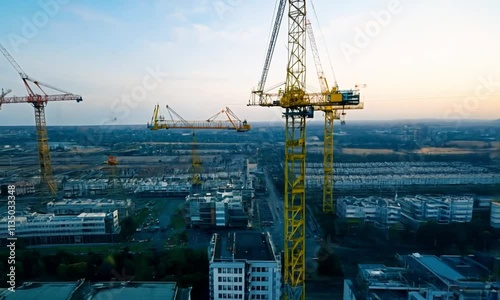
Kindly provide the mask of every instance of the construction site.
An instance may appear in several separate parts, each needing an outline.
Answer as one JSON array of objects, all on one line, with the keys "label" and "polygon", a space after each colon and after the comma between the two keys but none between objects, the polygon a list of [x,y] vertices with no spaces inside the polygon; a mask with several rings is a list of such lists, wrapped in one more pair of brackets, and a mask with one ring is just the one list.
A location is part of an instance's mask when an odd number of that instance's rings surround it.
[{"label": "construction site", "polygon": [[[497,215],[489,213],[499,201],[500,169],[498,162],[500,126],[498,120],[456,125],[438,121],[383,124],[348,120],[360,110],[366,110],[363,95],[366,83],[340,87],[329,57],[320,57],[326,42],[318,47],[317,38],[323,35],[312,0],[277,0],[266,46],[264,64],[248,99],[205,113],[204,119],[191,117],[201,102],[183,106],[163,98],[152,107],[150,119],[138,125],[114,124],[116,119],[104,125],[52,126],[45,113],[62,102],[72,101],[73,110],[86,105],[86,96],[73,93],[31,77],[17,53],[0,43],[0,51],[26,89],[25,96],[11,96],[12,90],[5,87],[0,94],[0,118],[14,104],[34,107],[35,126],[0,126],[0,236],[4,247],[14,235],[22,242],[22,257],[70,253],[75,256],[61,263],[65,267],[23,274],[27,281],[41,281],[47,278],[86,279],[97,282],[109,279],[130,283],[131,279],[115,270],[132,264],[135,280],[176,282],[189,293],[194,286],[193,299],[429,299],[493,299],[500,287],[496,253],[500,244]],[[414,249],[434,255],[474,253],[478,251],[491,256],[480,266],[489,277],[472,293],[482,298],[460,298],[462,291],[448,284],[431,286],[428,282],[425,291],[409,286],[392,298],[379,298],[377,288],[356,283],[356,271],[368,278],[372,268],[386,269],[395,256]],[[248,109],[275,109],[281,120],[255,122],[247,116]],[[463,232],[467,237],[440,244],[445,229],[432,229],[434,225]],[[286,57],[273,55],[280,44],[279,35],[286,40]],[[187,253],[195,253],[199,263],[186,268]],[[281,75],[283,83],[267,82],[270,71]],[[270,64],[277,61],[287,69],[274,70]],[[96,259],[92,255],[116,255],[113,259]],[[417,261],[423,256],[417,253],[407,256]],[[85,259],[85,270],[76,268]],[[310,81],[320,89],[310,89]],[[439,281],[447,275],[438,273]],[[324,71],[327,62],[331,71]]]}]

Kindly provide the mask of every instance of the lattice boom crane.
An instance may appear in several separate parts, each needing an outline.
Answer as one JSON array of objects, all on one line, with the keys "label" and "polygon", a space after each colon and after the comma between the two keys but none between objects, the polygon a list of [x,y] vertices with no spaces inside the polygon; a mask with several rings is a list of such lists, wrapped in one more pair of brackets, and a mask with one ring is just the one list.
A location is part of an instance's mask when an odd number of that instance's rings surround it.
[{"label": "lattice boom crane", "polygon": [[[316,108],[324,112],[324,130],[323,169],[324,173],[323,178],[323,213],[334,213],[335,208],[333,195],[334,181],[334,163],[333,165],[334,149],[333,137],[334,131],[334,119],[341,119],[345,114],[344,110],[359,109],[363,109],[363,104],[361,103],[355,105],[351,105],[349,104],[342,107],[342,115],[332,106],[321,106]],[[329,94],[333,97],[342,98],[342,99],[351,97],[351,95],[357,94],[357,90],[340,90],[335,79],[334,85],[330,91],[328,82],[324,73],[321,62],[312,26],[309,20],[306,20],[306,27],[316,68],[318,80],[319,80],[322,94]]]},{"label": "lattice boom crane", "polygon": [[[205,120],[201,121],[200,120],[194,121],[187,121],[183,118],[169,106],[166,106],[170,119],[167,119],[163,116],[159,114],[159,105],[156,105],[152,116],[151,123],[148,123],[148,128],[152,130],[167,129],[217,129],[234,130],[238,132],[245,132],[251,130],[251,125],[245,120],[241,121],[228,107]],[[226,116],[227,120],[218,120],[217,118],[222,115]]]},{"label": "lattice boom crane", "polygon": [[[277,107],[282,107],[285,121],[284,208],[284,291],[286,299],[305,299],[305,244],[306,216],[305,212],[306,148],[306,118],[314,118],[314,110],[331,111],[331,116],[335,116],[333,111],[340,110],[348,106],[356,106],[360,104],[360,97],[357,90],[349,90],[341,93],[335,88],[329,90],[325,82],[325,88],[319,93],[306,93],[306,0],[280,0],[279,7],[283,7],[288,1],[288,59],[285,86],[284,90],[277,93],[266,93],[260,82],[258,90],[253,91],[248,106]],[[267,72],[272,50],[267,51],[265,67],[263,72]],[[277,37],[273,34],[268,47],[274,47]],[[279,9],[275,20],[281,20],[284,9]],[[275,21],[273,33],[281,25]],[[266,78],[267,74],[263,74],[262,78]]]},{"label": "lattice boom crane", "polygon": [[[45,115],[45,107],[49,101],[73,101],[82,102],[82,96],[73,94],[41,82],[29,77],[9,53],[1,43],[0,50],[2,53],[19,74],[28,92],[28,96],[18,97],[8,97],[0,96],[0,109],[2,104],[23,103],[29,103],[34,107],[35,113],[35,121],[37,137],[37,142],[42,188],[48,188],[48,192],[54,196],[57,192],[57,187],[53,177],[52,167],[51,165]],[[42,87],[47,88],[61,92],[63,94],[48,95]],[[30,85],[30,83],[40,90],[37,94]]]},{"label": "lattice boom crane", "polygon": [[[154,109],[150,124],[149,122],[146,127],[151,130],[168,129],[193,129],[192,140],[192,163],[191,170],[192,176],[191,183],[192,187],[191,194],[199,194],[202,190],[202,161],[198,152],[198,145],[194,131],[196,129],[234,130],[237,132],[246,132],[251,129],[251,125],[245,120],[241,121],[228,107],[205,120],[187,121],[168,105],[166,106],[170,119],[167,119],[159,113],[159,104],[157,104]],[[217,120],[217,118],[222,115],[226,116],[227,120]]]}]

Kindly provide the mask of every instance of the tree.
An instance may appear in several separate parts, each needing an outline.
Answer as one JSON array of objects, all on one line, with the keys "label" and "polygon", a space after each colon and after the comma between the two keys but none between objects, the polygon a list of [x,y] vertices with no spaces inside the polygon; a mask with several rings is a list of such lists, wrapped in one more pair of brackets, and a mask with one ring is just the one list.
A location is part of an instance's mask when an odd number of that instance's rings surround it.
[{"label": "tree", "polygon": [[123,238],[121,239],[125,240],[131,236],[132,235],[133,235],[137,227],[134,219],[133,216],[130,216],[123,219],[120,225],[121,225],[120,238]]}]

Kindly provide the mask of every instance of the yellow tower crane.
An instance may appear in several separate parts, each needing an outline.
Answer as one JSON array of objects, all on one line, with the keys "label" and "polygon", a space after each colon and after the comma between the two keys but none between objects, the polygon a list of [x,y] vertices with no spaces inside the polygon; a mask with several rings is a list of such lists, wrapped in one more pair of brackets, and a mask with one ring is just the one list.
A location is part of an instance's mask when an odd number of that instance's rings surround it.
[{"label": "yellow tower crane", "polygon": [[[334,143],[333,139],[334,129],[334,120],[345,116],[344,110],[351,109],[363,109],[363,104],[359,103],[358,105],[346,105],[342,107],[342,114],[341,116],[333,106],[327,106],[317,107],[324,112],[324,130],[323,169],[324,173],[323,188],[323,196],[322,207],[324,213],[334,213],[335,208],[333,195],[334,181],[334,167],[333,163],[334,153]],[[310,21],[306,19],[306,26],[318,78],[320,84],[321,92],[325,94],[329,93],[334,93],[342,95],[342,97],[349,97],[352,92],[351,90],[343,91],[339,89],[337,81],[334,81],[334,85],[331,90],[329,89],[328,82],[324,73],[321,62],[312,26]]]},{"label": "yellow tower crane", "polygon": [[[246,132],[251,129],[251,125],[245,120],[241,121],[231,109],[227,107],[214,115],[202,121],[198,120],[194,121],[187,121],[168,105],[166,106],[170,119],[168,119],[159,113],[160,108],[158,103],[154,109],[152,118],[150,123],[147,124],[148,129],[152,130],[167,129],[193,129],[192,139],[192,162],[191,171],[192,175],[191,182],[191,194],[199,194],[202,190],[202,161],[198,152],[198,145],[194,129],[200,129],[233,130],[237,132]],[[226,120],[218,120],[217,118],[222,115],[226,116]]]},{"label": "yellow tower crane", "polygon": [[[285,120],[285,127],[284,202],[284,270],[285,298],[290,299],[305,299],[305,190],[306,168],[306,119],[314,117],[314,109],[318,108],[322,110],[340,110],[347,105],[359,105],[359,93],[354,90],[345,91],[341,93],[335,89],[325,90],[320,93],[306,93],[305,87],[306,83],[306,0],[288,0],[288,60],[285,87],[284,92],[268,93],[264,91],[264,82],[260,82],[257,90],[253,91],[249,106],[282,107]],[[285,9],[286,0],[281,0],[278,7],[278,14],[275,20],[265,62],[263,73],[267,73],[278,33],[281,19]],[[268,74],[263,74],[262,78],[266,78]]]},{"label": "yellow tower crane", "polygon": [[[156,105],[154,109],[153,115],[150,123],[147,125],[150,130],[167,129],[219,129],[234,130],[238,132],[245,132],[251,129],[251,125],[245,120],[241,121],[232,110],[227,107],[205,120],[201,121],[200,120],[194,121],[187,121],[183,118],[175,111],[170,106],[166,106],[170,119],[166,119],[164,116],[159,114],[159,105]],[[226,115],[227,120],[218,120],[217,118],[222,115]]]},{"label": "yellow tower crane", "polygon": [[[0,97],[0,105],[14,103],[30,103],[34,107],[35,113],[35,120],[37,139],[38,154],[42,187],[42,192],[46,191],[53,196],[57,193],[57,188],[56,183],[53,177],[53,173],[51,164],[46,124],[45,115],[45,107],[49,101],[72,101],[81,102],[83,97],[65,91],[41,82],[29,77],[9,53],[1,43],[0,45],[0,51],[19,74],[28,92],[28,96],[24,97]],[[43,88],[47,88],[61,92],[63,94],[52,95],[48,95]],[[31,87],[30,82],[39,89],[38,93]]]}]

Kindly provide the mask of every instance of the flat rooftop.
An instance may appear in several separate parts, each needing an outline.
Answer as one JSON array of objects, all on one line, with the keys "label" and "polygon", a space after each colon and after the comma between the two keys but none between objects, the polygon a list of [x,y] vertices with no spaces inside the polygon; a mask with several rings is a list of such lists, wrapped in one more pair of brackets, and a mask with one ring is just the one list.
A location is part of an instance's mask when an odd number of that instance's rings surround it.
[{"label": "flat rooftop", "polygon": [[219,260],[232,260],[234,254],[234,259],[239,260],[251,260],[274,261],[275,258],[272,252],[270,242],[267,238],[267,234],[259,232],[246,231],[242,232],[236,232],[221,234],[217,240],[214,259]]},{"label": "flat rooftop", "polygon": [[235,240],[235,254],[234,252],[235,259],[260,260],[274,260],[273,253],[272,255],[271,248],[265,234],[257,232],[237,232]]},{"label": "flat rooftop", "polygon": [[15,289],[15,292],[11,292],[7,290],[0,294],[0,299],[9,300],[44,300],[48,299],[53,300],[65,300],[70,299],[71,294],[78,287],[78,283],[72,282],[71,283],[65,282],[58,282],[46,283],[43,282],[39,283],[35,283],[27,284],[20,286]]},{"label": "flat rooftop", "polygon": [[93,292],[91,296],[85,299],[92,300],[107,300],[111,299],[130,300],[140,299],[157,300],[175,300],[177,290],[175,282],[130,282],[125,284],[119,283],[99,283],[91,285]]},{"label": "flat rooftop", "polygon": [[435,274],[445,279],[455,281],[462,280],[466,278],[450,266],[442,261],[441,259],[433,255],[427,255],[413,254],[412,257],[419,262],[429,270]]}]

